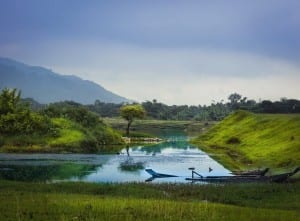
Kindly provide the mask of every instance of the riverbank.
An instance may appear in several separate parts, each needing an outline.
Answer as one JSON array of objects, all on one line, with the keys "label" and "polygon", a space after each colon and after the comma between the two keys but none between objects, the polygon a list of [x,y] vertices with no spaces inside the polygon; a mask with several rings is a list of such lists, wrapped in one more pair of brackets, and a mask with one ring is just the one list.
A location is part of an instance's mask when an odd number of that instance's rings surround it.
[{"label": "riverbank", "polygon": [[300,183],[274,184],[240,184],[218,185],[196,185],[162,184],[158,185],[146,184],[100,184],[78,183],[56,183],[52,184],[15,182],[9,181],[0,181],[0,220],[103,220],[216,220],[299,220],[300,202]]},{"label": "riverbank", "polygon": [[134,137],[122,137],[122,138],[126,144],[157,144],[163,142],[163,139],[156,137],[136,137],[132,136]]},{"label": "riverbank", "polygon": [[244,111],[239,111],[232,114],[221,122],[213,127],[205,133],[193,140],[194,143],[228,168],[232,170],[238,169],[242,169],[270,167],[274,171],[279,172],[283,170],[289,171],[300,165],[300,114],[255,114]]},{"label": "riverbank", "polygon": [[[24,134],[0,136],[0,153],[99,153],[114,153],[121,150],[128,139],[121,139],[121,135],[126,136],[124,134],[127,123],[126,121],[120,118],[110,118],[100,119],[97,127],[93,128],[86,126],[69,119],[61,118],[52,118],[51,121],[52,126],[51,131],[44,134]],[[162,130],[177,130],[184,131],[190,134],[201,133],[206,131],[217,122],[176,121],[166,120],[135,120],[132,125],[132,129],[130,135],[131,144],[142,144],[162,142],[164,140],[159,136]]]},{"label": "riverbank", "polygon": [[52,126],[51,131],[44,134],[21,134],[0,136],[0,152],[3,153],[85,153],[108,152],[116,152],[120,150],[124,144],[120,134],[99,120],[94,127],[88,127],[68,119],[62,118],[52,118],[50,119]]},{"label": "riverbank", "polygon": [[5,153],[94,153],[98,152],[109,145],[123,144],[121,135],[103,122],[99,115],[90,111],[84,107],[72,101],[61,102],[47,105],[42,110],[36,111],[32,110],[29,105],[21,101],[21,92],[16,89],[10,89],[4,88],[0,94],[0,152]]}]

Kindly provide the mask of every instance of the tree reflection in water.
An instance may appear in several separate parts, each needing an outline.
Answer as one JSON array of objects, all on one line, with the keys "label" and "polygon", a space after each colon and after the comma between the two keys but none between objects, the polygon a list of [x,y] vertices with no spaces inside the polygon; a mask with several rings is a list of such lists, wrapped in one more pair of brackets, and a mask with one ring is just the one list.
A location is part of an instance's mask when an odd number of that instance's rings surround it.
[{"label": "tree reflection in water", "polygon": [[72,178],[76,178],[79,179],[92,173],[98,168],[102,166],[100,165],[74,164],[70,163],[61,164],[38,165],[0,165],[0,179],[12,180],[25,181],[43,181],[60,180],[64,180]]},{"label": "tree reflection in water", "polygon": [[135,162],[133,158],[134,157],[130,157],[129,149],[129,145],[126,145],[126,149],[127,157],[126,161],[120,163],[119,169],[122,171],[125,171],[132,172],[144,169],[144,162],[138,161],[140,162]]}]

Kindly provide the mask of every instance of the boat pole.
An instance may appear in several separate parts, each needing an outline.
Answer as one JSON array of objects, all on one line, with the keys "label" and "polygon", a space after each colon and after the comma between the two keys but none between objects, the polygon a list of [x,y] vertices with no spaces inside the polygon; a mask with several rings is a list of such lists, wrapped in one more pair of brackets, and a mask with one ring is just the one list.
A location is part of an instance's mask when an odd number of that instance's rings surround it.
[{"label": "boat pole", "polygon": [[187,168],[192,171],[192,179],[194,179],[194,174],[198,175],[198,176],[202,178],[204,177],[200,174],[196,172],[195,173],[195,168],[193,167],[189,167],[191,168]]}]

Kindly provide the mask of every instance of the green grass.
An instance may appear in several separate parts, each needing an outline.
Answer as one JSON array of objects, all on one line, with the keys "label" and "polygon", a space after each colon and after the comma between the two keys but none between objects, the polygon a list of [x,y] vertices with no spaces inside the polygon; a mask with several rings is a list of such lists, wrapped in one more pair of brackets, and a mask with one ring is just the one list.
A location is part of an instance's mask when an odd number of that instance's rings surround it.
[{"label": "green grass", "polygon": [[53,131],[43,135],[39,134],[21,135],[17,135],[2,137],[0,135],[0,152],[21,153],[51,153],[74,152],[78,153],[97,152],[117,152],[123,148],[123,142],[119,133],[106,125],[102,124],[94,128],[87,128],[71,120],[63,118],[52,118],[51,120],[54,127]]},{"label": "green grass", "polygon": [[78,149],[83,141],[86,139],[86,135],[83,132],[83,128],[79,125],[67,119],[61,118],[53,118],[52,121],[56,128],[56,135],[51,137],[48,133],[43,136],[41,135],[22,135],[6,137],[5,144],[1,149],[1,152],[54,152],[63,150],[65,151],[69,149],[70,150]]},{"label": "green grass", "polygon": [[299,183],[277,184],[235,184],[218,186],[214,185],[189,185],[167,184],[156,185],[142,184],[99,184],[77,183],[58,183],[54,184],[28,183],[5,181],[0,181],[0,220],[256,220],[300,220],[300,188]]},{"label": "green grass", "polygon": [[59,133],[59,137],[52,137],[48,140],[47,144],[52,147],[79,147],[81,142],[83,142],[85,138],[85,133],[84,135],[83,130],[80,126],[73,122],[67,119],[61,118],[53,118],[55,119],[51,119],[58,129]]},{"label": "green grass", "polygon": [[106,198],[100,198],[95,196],[79,195],[55,194],[35,194],[34,197],[29,194],[13,193],[8,193],[0,200],[7,200],[10,202],[3,205],[3,211],[0,216],[1,220],[64,220],[156,220],[246,220],[294,220],[299,220],[296,212],[290,211],[271,210],[261,209],[253,209],[231,206],[202,202],[201,203],[187,202],[182,203],[168,200],[156,200],[152,199],[148,200],[124,199],[110,197]]},{"label": "green grass", "polygon": [[243,111],[239,111],[234,113],[212,128],[206,133],[201,135],[192,142],[196,144],[202,149],[213,154],[212,156],[231,169],[240,169],[252,167],[270,167],[273,169],[280,168],[291,169],[300,165],[300,114],[255,114]]}]

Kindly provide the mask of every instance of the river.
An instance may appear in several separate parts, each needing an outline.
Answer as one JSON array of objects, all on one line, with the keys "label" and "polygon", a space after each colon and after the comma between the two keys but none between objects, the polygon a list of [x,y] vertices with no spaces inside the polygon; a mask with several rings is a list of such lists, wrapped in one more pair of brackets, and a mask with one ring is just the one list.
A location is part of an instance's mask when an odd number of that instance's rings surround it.
[{"label": "river", "polygon": [[[180,183],[185,182],[185,178],[191,176],[191,172],[188,168],[194,167],[197,172],[204,176],[225,175],[229,175],[230,171],[214,160],[204,152],[195,147],[188,142],[189,137],[183,131],[175,131],[163,130],[159,136],[164,138],[165,142],[152,145],[136,145],[123,149],[117,154],[0,154],[0,179],[24,181],[51,182],[77,181],[98,183],[99,182],[115,182],[119,183],[126,182],[144,182],[151,177],[144,169],[152,169],[160,173],[176,175],[179,177],[153,179],[151,182],[157,183],[164,182],[176,182]],[[213,169],[210,172],[209,168]]]}]

